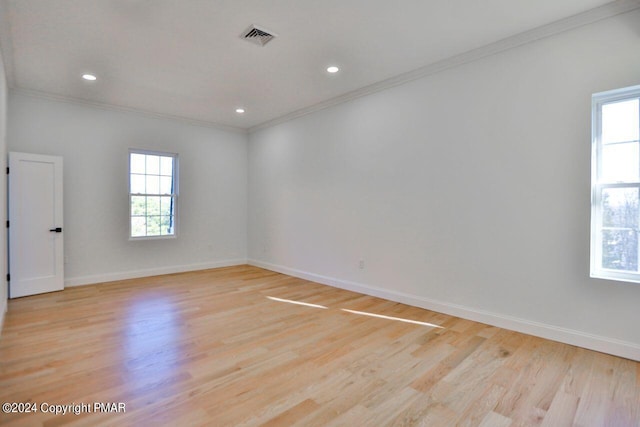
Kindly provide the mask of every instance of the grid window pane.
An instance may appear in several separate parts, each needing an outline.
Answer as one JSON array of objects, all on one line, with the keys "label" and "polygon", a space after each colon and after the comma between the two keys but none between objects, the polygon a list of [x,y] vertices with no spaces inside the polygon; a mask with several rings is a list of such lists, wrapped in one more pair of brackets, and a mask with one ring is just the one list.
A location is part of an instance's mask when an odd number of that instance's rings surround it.
[{"label": "grid window pane", "polygon": [[173,159],[172,157],[162,156],[160,159],[160,174],[166,176],[172,176],[173,174]]},{"label": "grid window pane", "polygon": [[637,272],[638,268],[638,239],[636,230],[603,230],[602,247],[602,264],[603,268],[616,270]]},{"label": "grid window pane", "polygon": [[155,175],[147,175],[146,178],[146,194],[160,194],[160,177]]},{"label": "grid window pane", "polygon": [[161,216],[161,234],[164,235],[172,235],[173,233],[173,217],[171,216]]},{"label": "grid window pane", "polygon": [[131,174],[130,177],[130,186],[131,184],[130,192],[134,194],[143,194],[146,192],[145,189],[145,175]]},{"label": "grid window pane", "polygon": [[173,181],[171,177],[160,176],[160,189],[159,194],[172,194],[173,186]]},{"label": "grid window pane", "polygon": [[141,237],[146,236],[146,217],[142,216],[142,217],[135,216],[131,218],[131,235],[134,237]]},{"label": "grid window pane", "polygon": [[603,227],[631,228],[635,229],[638,227],[639,207],[639,196],[637,188],[607,188],[602,190]]},{"label": "grid window pane", "polygon": [[632,143],[626,143],[607,145],[602,145],[602,165],[601,178],[602,182],[635,182],[639,181],[640,163],[639,149],[637,141]]},{"label": "grid window pane", "polygon": [[155,155],[146,155],[146,172],[144,173],[148,174],[159,175],[160,173],[160,157]]},{"label": "grid window pane", "polygon": [[130,173],[135,174],[145,174],[145,167],[146,155],[142,154],[131,153],[130,158]]},{"label": "grid window pane", "polygon": [[147,196],[147,210],[146,215],[150,216],[153,215],[160,215],[160,197],[158,196]]},{"label": "grid window pane", "polygon": [[160,235],[160,217],[158,216],[147,216],[147,236],[156,236]]},{"label": "grid window pane", "polygon": [[605,144],[619,142],[638,141],[640,125],[639,122],[639,98],[618,102],[610,103],[602,105],[602,142]]},{"label": "grid window pane", "polygon": [[166,196],[160,198],[160,215],[164,216],[168,216],[173,214],[173,202],[172,197],[166,197]]},{"label": "grid window pane", "polygon": [[131,196],[131,216],[142,216],[146,215],[146,200],[145,196]]}]

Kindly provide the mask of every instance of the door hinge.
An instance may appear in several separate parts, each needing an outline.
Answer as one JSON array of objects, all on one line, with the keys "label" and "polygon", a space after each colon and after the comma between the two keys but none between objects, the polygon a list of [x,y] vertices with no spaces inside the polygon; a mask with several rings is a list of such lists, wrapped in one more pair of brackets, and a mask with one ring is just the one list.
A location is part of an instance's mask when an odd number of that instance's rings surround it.
[{"label": "door hinge", "polygon": [[6,222],[6,227],[9,228],[10,226],[10,222],[8,219]]},{"label": "door hinge", "polygon": [[7,274],[6,277],[6,279],[9,283],[10,279],[10,274]]},{"label": "door hinge", "polygon": [[9,174],[10,172],[10,168],[8,167],[6,167],[6,174]]}]

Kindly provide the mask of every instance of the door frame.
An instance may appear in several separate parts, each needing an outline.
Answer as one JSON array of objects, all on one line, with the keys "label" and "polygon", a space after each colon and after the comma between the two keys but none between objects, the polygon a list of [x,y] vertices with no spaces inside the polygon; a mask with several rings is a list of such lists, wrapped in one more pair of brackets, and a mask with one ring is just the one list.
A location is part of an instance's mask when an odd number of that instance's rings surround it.
[{"label": "door frame", "polygon": [[[59,156],[44,155],[18,152],[8,152],[8,163],[9,167],[7,200],[8,204],[7,216],[9,227],[7,235],[9,283],[8,292],[9,299],[39,293],[50,292],[64,289],[64,268],[63,205],[63,158]],[[15,233],[19,233],[20,219],[15,207],[16,203],[12,203],[12,194],[17,191],[15,178],[11,179],[17,169],[20,161],[51,163],[54,165],[54,224],[49,225],[52,229],[61,228],[60,232],[54,232],[55,243],[55,256],[54,263],[55,273],[53,277],[53,286],[44,290],[40,289],[32,293],[25,293],[23,289],[14,287],[21,278],[16,276],[15,261],[12,252],[12,241],[19,240]]]}]

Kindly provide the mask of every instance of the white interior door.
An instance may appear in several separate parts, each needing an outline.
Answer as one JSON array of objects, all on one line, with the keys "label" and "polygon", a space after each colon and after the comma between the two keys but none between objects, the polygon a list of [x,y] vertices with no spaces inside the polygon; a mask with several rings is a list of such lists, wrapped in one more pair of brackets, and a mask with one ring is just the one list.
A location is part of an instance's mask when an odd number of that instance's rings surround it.
[{"label": "white interior door", "polygon": [[63,159],[59,157],[11,152],[9,156],[9,272],[10,276],[9,291],[10,298],[60,290],[64,289],[63,220]]}]

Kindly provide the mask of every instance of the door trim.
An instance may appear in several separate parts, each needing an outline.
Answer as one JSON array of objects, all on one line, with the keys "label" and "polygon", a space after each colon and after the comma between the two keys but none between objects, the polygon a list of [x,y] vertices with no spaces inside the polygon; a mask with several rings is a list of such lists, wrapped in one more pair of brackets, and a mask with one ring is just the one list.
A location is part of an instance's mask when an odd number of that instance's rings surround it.
[{"label": "door trim", "polygon": [[[8,215],[9,227],[7,235],[8,241],[8,272],[11,276],[8,288],[8,298],[15,298],[40,293],[55,291],[64,289],[64,238],[62,232],[55,232],[57,227],[64,231],[63,218],[63,157],[55,156],[16,152],[9,152],[8,197]],[[19,286],[21,272],[16,266],[16,244],[11,243],[19,240],[21,231],[20,227],[25,225],[20,221],[23,219],[17,211],[15,195],[19,194],[19,184],[15,178],[20,169],[20,162],[51,163],[54,169],[53,196],[53,224],[48,224],[49,229],[54,229],[54,233],[47,231],[53,240],[54,255],[53,262],[53,274],[48,276],[42,276],[50,279],[46,286],[32,283],[30,287]]]}]

